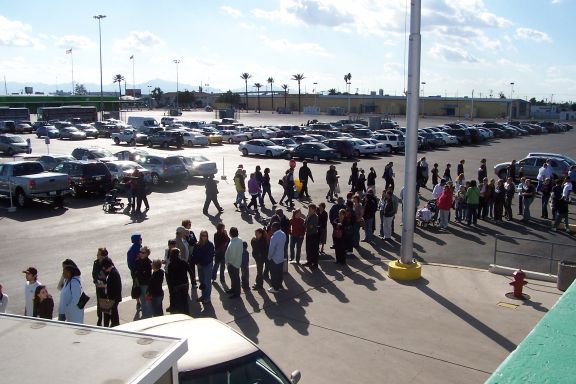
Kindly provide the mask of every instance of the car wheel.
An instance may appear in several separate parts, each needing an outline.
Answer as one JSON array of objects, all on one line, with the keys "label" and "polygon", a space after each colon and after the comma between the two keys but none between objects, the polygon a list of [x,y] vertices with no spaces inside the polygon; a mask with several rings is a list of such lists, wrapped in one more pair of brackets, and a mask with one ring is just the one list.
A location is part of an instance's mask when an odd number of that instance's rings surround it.
[{"label": "car wheel", "polygon": [[266,151],[265,155],[267,156],[265,157],[273,157],[272,152],[270,151]]},{"label": "car wheel", "polygon": [[167,149],[168,149],[169,145],[168,146],[168,142],[163,142],[161,146],[162,148]]},{"label": "car wheel", "polygon": [[152,141],[148,141],[148,147],[152,148],[153,146],[153,142]]},{"label": "car wheel", "polygon": [[187,144],[189,147],[193,147],[193,142],[192,141],[188,141]]},{"label": "car wheel", "polygon": [[18,189],[16,193],[15,200],[17,207],[22,208],[23,208],[28,204],[29,200],[21,189]]},{"label": "car wheel", "polygon": [[313,157],[313,161],[318,162],[320,159],[318,155],[314,155]]},{"label": "car wheel", "polygon": [[245,148],[243,148],[242,151],[242,155],[244,156],[248,156],[248,150]]},{"label": "car wheel", "polygon": [[116,137],[113,139],[115,144],[118,145],[120,144],[120,139],[117,137]]},{"label": "car wheel", "polygon": [[354,157],[360,157],[360,153],[359,150],[354,150],[353,153],[352,153]]},{"label": "car wheel", "polygon": [[160,184],[160,178],[158,174],[154,173],[151,175],[151,179],[152,185],[156,186]]},{"label": "car wheel", "polygon": [[81,191],[79,187],[75,184],[71,186],[71,195],[74,197],[79,197],[81,195]]},{"label": "car wheel", "polygon": [[135,139],[131,139],[133,140],[130,140],[129,145],[132,146],[136,146],[136,142]]},{"label": "car wheel", "polygon": [[229,138],[228,141],[229,144],[233,144],[233,142],[232,138]]},{"label": "car wheel", "polygon": [[387,149],[388,147],[389,153],[391,153],[393,152],[393,149],[391,145],[386,145]]},{"label": "car wheel", "polygon": [[290,160],[291,159],[293,159],[293,157],[292,153],[288,153],[286,157]]}]

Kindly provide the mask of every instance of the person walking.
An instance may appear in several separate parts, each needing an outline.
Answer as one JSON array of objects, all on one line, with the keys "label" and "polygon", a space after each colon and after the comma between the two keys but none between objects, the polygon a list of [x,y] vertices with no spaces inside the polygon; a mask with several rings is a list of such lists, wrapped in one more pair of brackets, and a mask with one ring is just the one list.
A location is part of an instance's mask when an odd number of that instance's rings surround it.
[{"label": "person walking", "polygon": [[152,271],[152,262],[149,257],[151,252],[147,246],[145,246],[140,249],[138,257],[135,263],[135,272],[140,294],[141,312],[141,319],[144,319],[152,317],[152,309],[150,300],[146,300],[147,292],[151,277]]},{"label": "person walking", "polygon": [[240,297],[241,290],[240,281],[240,269],[242,264],[243,242],[239,237],[238,229],[235,227],[231,227],[229,233],[231,238],[225,253],[225,259],[232,287],[226,291],[230,296],[228,297],[232,299]]},{"label": "person walking", "polygon": [[469,226],[472,224],[477,227],[477,222],[478,208],[480,200],[480,191],[477,185],[476,180],[470,180],[470,186],[466,189],[465,201],[467,205],[467,225]]},{"label": "person walking", "polygon": [[357,162],[353,162],[351,169],[351,174],[349,178],[348,183],[351,187],[351,191],[352,193],[356,192],[357,183],[359,175],[359,169],[357,165]]},{"label": "person walking", "polygon": [[221,222],[216,225],[216,231],[213,236],[214,243],[215,249],[214,266],[212,272],[212,281],[215,282],[219,270],[220,281],[223,285],[225,282],[225,253],[229,243],[230,239],[226,231],[224,223]]},{"label": "person walking", "polygon": [[308,166],[308,161],[304,160],[301,167],[300,167],[298,175],[299,179],[302,184],[302,185],[299,197],[300,197],[301,200],[304,196],[305,197],[310,200],[310,196],[308,190],[308,180],[314,181],[312,173],[309,167]]},{"label": "person walking", "polygon": [[276,206],[276,202],[271,194],[270,170],[269,168],[265,168],[262,180],[262,200],[261,205],[264,206],[264,198],[267,194],[269,198],[269,199],[273,206]]},{"label": "person walking", "polygon": [[26,282],[24,287],[25,299],[25,305],[24,316],[33,316],[33,309],[34,305],[33,302],[36,289],[41,283],[38,279],[38,273],[37,269],[33,267],[30,267],[23,271],[22,271],[25,275]]},{"label": "person walking", "polygon": [[374,224],[376,212],[378,209],[378,203],[373,190],[369,189],[367,192],[364,203],[363,211],[364,229],[365,233],[365,237],[363,241],[369,242],[373,240]]},{"label": "person walking", "polygon": [[246,201],[245,193],[246,191],[246,186],[245,182],[246,174],[245,170],[243,169],[243,165],[239,165],[236,171],[233,179],[235,187],[237,193],[234,205],[238,210],[242,211],[245,209]]},{"label": "person walking", "polygon": [[356,184],[355,192],[362,198],[366,192],[367,191],[366,186],[366,180],[365,173],[363,169],[360,169],[360,171]]},{"label": "person walking", "polygon": [[104,257],[101,263],[106,276],[105,285],[106,283],[106,298],[113,301],[111,308],[107,311],[103,311],[103,327],[114,327],[120,324],[119,319],[118,306],[122,299],[122,284],[120,275],[109,257]]},{"label": "person walking", "polygon": [[251,239],[252,255],[256,265],[256,274],[255,283],[252,287],[253,290],[259,290],[263,288],[263,274],[264,266],[267,261],[268,255],[268,243],[267,236],[265,232],[262,228],[255,229],[255,236]]},{"label": "person walking", "polygon": [[104,258],[108,257],[108,253],[107,249],[102,247],[103,248],[98,248],[96,258],[93,263],[92,276],[93,282],[95,286],[97,306],[97,326],[102,326],[103,317],[103,313],[102,309],[100,305],[100,298],[106,298],[106,275],[104,269],[103,271],[102,262]]},{"label": "person walking", "polygon": [[253,173],[251,173],[248,182],[248,191],[250,195],[251,199],[249,205],[248,203],[247,209],[251,209],[253,207],[254,211],[258,214],[258,200],[260,196],[261,191],[260,186],[260,184],[256,178],[256,175]]},{"label": "person walking", "polygon": [[215,255],[215,245],[209,240],[209,236],[207,230],[202,230],[199,235],[200,237],[198,242],[194,247],[191,258],[196,265],[200,266],[199,273],[200,286],[202,294],[196,301],[205,304],[211,304],[211,288],[212,290],[211,280],[213,267],[213,263]]},{"label": "person walking", "polygon": [[310,204],[308,207],[308,214],[305,221],[306,235],[306,253],[307,261],[304,265],[309,267],[313,270],[318,269],[319,251],[319,231],[318,233],[319,222],[317,212],[317,206],[314,204]]},{"label": "person walking", "polygon": [[485,178],[489,175],[487,174],[486,159],[484,158],[480,160],[480,165],[479,167],[477,177],[478,175],[478,182],[479,184],[483,182],[484,178]]},{"label": "person walking", "polygon": [[326,205],[324,202],[320,202],[318,206],[319,230],[320,254],[324,254],[324,247],[326,243],[327,239],[327,234],[328,214],[326,211]]},{"label": "person walking", "polygon": [[189,292],[189,282],[188,277],[190,273],[189,264],[181,258],[180,249],[174,248],[169,251],[170,264],[168,264],[166,277],[169,288],[169,291],[172,296],[170,302],[171,314],[189,314],[189,303],[190,299]]},{"label": "person walking", "polygon": [[522,221],[526,222],[530,220],[531,216],[530,207],[534,199],[536,192],[535,188],[532,184],[530,179],[526,179],[526,180],[522,188],[523,204],[523,217]]},{"label": "person walking", "polygon": [[[457,166],[457,173],[456,171],[457,176],[462,175],[464,175],[464,167],[465,161],[466,160],[462,159]],[[465,178],[465,176],[462,177]]]},{"label": "person walking", "polygon": [[382,177],[385,181],[385,185],[384,189],[386,190],[390,187],[394,189],[394,177],[393,166],[393,162],[389,162],[385,167],[384,172]]},{"label": "person walking", "polygon": [[258,197],[260,205],[260,206],[264,206],[262,191],[263,176],[260,165],[257,165],[254,173],[259,186],[260,192]]},{"label": "person walking", "polygon": [[326,182],[329,189],[326,195],[326,199],[332,202],[338,198],[339,191],[337,189],[339,176],[335,166],[334,165],[330,165],[328,170],[326,174]]},{"label": "person walking", "polygon": [[164,292],[162,287],[164,280],[165,274],[162,268],[162,262],[159,258],[152,261],[152,272],[148,287],[146,294],[148,299],[150,300],[152,312],[152,317],[162,316],[164,315],[163,308],[163,304]]},{"label": "person walking", "polygon": [[1,283],[0,286],[0,313],[6,313],[9,302],[9,296],[5,293],[3,291],[3,287]]},{"label": "person walking", "polygon": [[439,183],[439,178],[438,180],[439,175],[439,171],[438,166],[440,166],[436,163],[434,163],[431,171],[433,188]]},{"label": "person walking", "polygon": [[512,163],[508,166],[506,170],[507,174],[506,173],[507,179],[510,178],[511,178],[514,183],[516,180],[516,160],[514,159],[510,162]]},{"label": "person walking", "polygon": [[268,290],[268,292],[277,293],[282,289],[283,277],[283,267],[285,256],[284,246],[286,242],[286,234],[281,230],[279,222],[274,222],[271,226],[272,235],[270,241],[268,256],[269,265],[271,277],[271,286]]},{"label": "person walking", "polygon": [[446,167],[442,177],[446,182],[451,181],[452,181],[451,172],[451,164],[449,163],[445,165],[447,166]]},{"label": "person walking", "polygon": [[132,180],[134,184],[135,189],[136,203],[136,208],[135,213],[141,213],[141,206],[144,202],[146,212],[150,209],[149,204],[147,197],[146,184],[143,173],[142,173],[137,169],[135,169],[132,175]]},{"label": "person walking", "polygon": [[46,286],[42,285],[37,286],[35,291],[34,300],[33,317],[35,317],[52,320],[53,316],[54,302],[52,296],[48,292]]},{"label": "person walking", "polygon": [[[427,188],[427,183],[429,179],[429,165],[427,161],[426,157],[422,157],[418,164],[420,169],[419,180],[420,180],[419,185],[422,187]],[[375,192],[374,190],[375,194],[376,196],[376,190]]]},{"label": "person walking", "polygon": [[82,324],[84,320],[84,307],[80,308],[78,304],[83,291],[80,279],[81,273],[79,269],[69,265],[68,265],[63,268],[63,274],[65,278],[64,286],[60,292],[60,296],[58,314],[65,314],[65,321]]},{"label": "person walking", "polygon": [[290,252],[290,258],[289,256],[290,263],[300,264],[301,252],[302,246],[306,232],[305,221],[300,209],[296,209],[293,213],[290,222],[290,227],[289,234],[290,242],[289,246]]},{"label": "person walking", "polygon": [[218,201],[218,196],[219,192],[216,180],[214,180],[214,175],[209,175],[205,180],[205,194],[206,196],[203,208],[203,212],[206,216],[208,213],[208,208],[212,202],[220,214],[224,211],[220,205]]}]

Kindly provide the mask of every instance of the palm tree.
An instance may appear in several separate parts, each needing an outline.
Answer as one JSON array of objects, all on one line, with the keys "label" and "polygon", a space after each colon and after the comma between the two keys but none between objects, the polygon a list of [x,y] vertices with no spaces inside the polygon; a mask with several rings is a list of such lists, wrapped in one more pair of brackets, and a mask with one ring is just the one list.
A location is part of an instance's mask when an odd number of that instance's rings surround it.
[{"label": "palm tree", "polygon": [[121,82],[122,82],[126,79],[120,74],[118,74],[113,77],[113,82],[115,83],[117,82],[119,86],[119,96],[121,96]]},{"label": "palm tree", "polygon": [[260,113],[260,98],[259,91],[262,86],[263,86],[262,84],[257,82],[253,85],[257,88],[257,105],[258,113]]},{"label": "palm tree", "polygon": [[349,72],[348,74],[344,75],[344,80],[346,84],[348,89],[348,94],[350,91],[350,87],[349,89],[350,83],[352,76]]},{"label": "palm tree", "polygon": [[296,74],[292,76],[292,80],[294,80],[298,82],[298,94],[299,110],[299,114],[301,111],[301,82],[304,78],[305,80],[304,74]]},{"label": "palm tree", "polygon": [[248,97],[247,82],[252,76],[248,73],[243,73],[242,72],[241,77],[245,82],[245,107],[247,111],[248,109]]},{"label": "palm tree", "polygon": [[284,91],[284,106],[285,112],[286,114],[287,104],[288,85],[284,84],[281,86]]},{"label": "palm tree", "polygon": [[270,76],[267,80],[271,87],[271,106],[272,112],[274,109],[274,102],[273,91],[273,87],[274,79],[271,77]]}]

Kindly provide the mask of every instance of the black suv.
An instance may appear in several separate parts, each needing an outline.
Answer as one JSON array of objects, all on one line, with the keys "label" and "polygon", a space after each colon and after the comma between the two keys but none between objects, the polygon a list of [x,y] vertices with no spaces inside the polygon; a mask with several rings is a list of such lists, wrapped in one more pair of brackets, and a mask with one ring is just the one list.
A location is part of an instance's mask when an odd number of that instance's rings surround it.
[{"label": "black suv", "polygon": [[182,148],[184,141],[184,139],[181,132],[177,131],[173,131],[159,131],[149,135],[148,138],[148,146],[151,147],[157,145],[167,149],[171,146]]},{"label": "black suv", "polygon": [[84,193],[92,193],[94,192],[104,194],[113,188],[112,176],[105,164],[98,161],[90,160],[76,160],[72,161],[65,161],[55,166],[53,172],[69,174],[71,181],[72,196],[77,197]]}]

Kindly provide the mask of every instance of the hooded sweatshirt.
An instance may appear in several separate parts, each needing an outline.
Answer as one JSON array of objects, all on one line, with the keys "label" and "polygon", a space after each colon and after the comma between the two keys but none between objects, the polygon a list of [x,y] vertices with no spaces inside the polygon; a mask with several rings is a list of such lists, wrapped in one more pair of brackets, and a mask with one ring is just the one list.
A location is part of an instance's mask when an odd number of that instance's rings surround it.
[{"label": "hooded sweatshirt", "polygon": [[131,240],[132,244],[127,253],[127,263],[129,268],[131,272],[134,272],[135,268],[135,263],[138,256],[141,248],[141,234],[137,233],[136,233],[131,236]]}]

